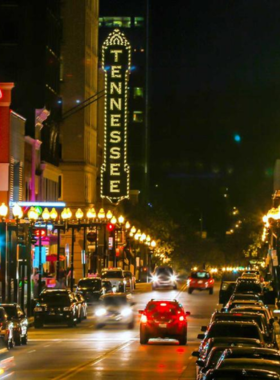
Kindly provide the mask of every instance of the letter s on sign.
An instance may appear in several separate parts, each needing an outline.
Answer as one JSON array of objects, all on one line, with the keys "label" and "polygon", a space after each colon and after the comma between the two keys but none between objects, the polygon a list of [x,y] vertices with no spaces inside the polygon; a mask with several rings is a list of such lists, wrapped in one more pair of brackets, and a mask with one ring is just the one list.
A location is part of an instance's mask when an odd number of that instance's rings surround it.
[{"label": "letter s on sign", "polygon": [[110,150],[110,159],[119,159],[121,157],[120,148],[121,147],[112,147]]},{"label": "letter s on sign", "polygon": [[112,131],[110,134],[110,143],[117,143],[121,142],[121,131]]}]

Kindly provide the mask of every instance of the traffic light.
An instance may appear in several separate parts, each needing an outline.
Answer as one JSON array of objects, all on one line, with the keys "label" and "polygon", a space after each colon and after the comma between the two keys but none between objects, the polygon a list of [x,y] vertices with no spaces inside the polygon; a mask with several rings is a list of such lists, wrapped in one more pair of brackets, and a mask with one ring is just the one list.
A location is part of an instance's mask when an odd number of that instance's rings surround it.
[{"label": "traffic light", "polygon": [[115,229],[115,225],[111,223],[109,223],[106,225],[106,229],[110,232],[113,232]]}]

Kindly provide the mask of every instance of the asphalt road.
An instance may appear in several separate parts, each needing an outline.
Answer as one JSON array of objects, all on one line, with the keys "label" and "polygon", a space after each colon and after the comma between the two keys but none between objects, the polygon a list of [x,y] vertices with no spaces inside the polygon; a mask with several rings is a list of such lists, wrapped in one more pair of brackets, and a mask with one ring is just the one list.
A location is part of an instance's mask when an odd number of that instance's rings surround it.
[{"label": "asphalt road", "polygon": [[[134,330],[126,330],[120,327],[106,327],[100,330],[94,330],[93,306],[88,307],[89,315],[87,320],[73,328],[58,326],[45,327],[41,329],[30,328],[28,346],[15,347],[10,353],[14,355],[15,365],[12,379],[53,379],[57,380],[68,379],[154,379],[195,379],[195,359],[191,357],[191,352],[198,347],[197,335],[200,331],[200,326],[208,323],[210,315],[217,306],[218,292],[216,288],[213,296],[205,292],[195,292],[191,295],[187,294],[184,286],[178,290],[164,290],[150,291],[148,285],[142,284],[134,295],[135,307],[135,313],[137,322]],[[137,311],[143,308],[151,298],[162,299],[178,299],[183,304],[186,311],[190,311],[191,315],[188,319],[188,346],[179,346],[176,341],[155,340],[147,345],[142,346],[139,342],[139,319]]]}]

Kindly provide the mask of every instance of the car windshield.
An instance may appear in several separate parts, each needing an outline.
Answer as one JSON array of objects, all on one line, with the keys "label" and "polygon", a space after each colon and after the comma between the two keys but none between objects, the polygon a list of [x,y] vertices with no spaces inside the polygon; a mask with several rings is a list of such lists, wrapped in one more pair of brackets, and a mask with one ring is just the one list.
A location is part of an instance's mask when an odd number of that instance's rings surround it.
[{"label": "car windshield", "polygon": [[239,300],[258,300],[259,297],[257,295],[253,294],[240,294],[236,295],[232,295],[234,296],[232,297],[234,301]]},{"label": "car windshield", "polygon": [[123,278],[123,275],[121,271],[104,271],[103,273],[102,271],[102,276],[100,277],[105,278]]},{"label": "car windshield", "polygon": [[251,282],[241,282],[236,285],[236,292],[240,293],[245,292],[251,292],[258,293],[262,293],[262,289],[260,284],[255,283]]},{"label": "car windshield", "polygon": [[207,368],[214,368],[216,365],[222,354],[224,350],[224,347],[220,347],[219,349],[214,349],[214,352],[210,352],[208,359],[206,364]]},{"label": "car windshield", "polygon": [[255,369],[259,369],[268,370],[280,374],[280,365],[278,365],[274,362],[268,363],[264,363],[263,360],[249,360],[243,361],[245,360],[231,359],[233,360],[230,359],[222,361],[219,367],[220,368],[226,368],[231,369],[235,368],[250,369],[254,368]]},{"label": "car windshield", "polygon": [[100,290],[101,288],[101,280],[97,279],[85,279],[87,280],[82,280],[78,282],[78,287],[83,287],[87,288],[88,287],[92,288],[96,290]]},{"label": "car windshield", "polygon": [[243,309],[235,308],[231,310],[231,313],[236,313],[245,312],[243,313],[250,312],[260,314],[264,316],[265,317],[266,317],[266,313],[265,309],[261,309],[245,308]]},{"label": "car windshield", "polygon": [[113,297],[105,297],[102,302],[106,306],[122,306],[127,304],[127,299],[126,297],[122,297],[116,296],[118,297],[111,296]]},{"label": "car windshield", "polygon": [[250,338],[259,339],[259,335],[257,326],[252,325],[232,324],[227,325],[226,323],[225,325],[219,324],[215,324],[211,326],[210,330],[207,335],[207,338],[218,337],[235,337]]},{"label": "car windshield", "polygon": [[229,273],[224,273],[222,277],[222,281],[226,281],[231,282],[236,281],[239,276],[240,278],[240,272],[227,272]]},{"label": "car windshield", "polygon": [[191,275],[192,278],[201,279],[208,279],[210,278],[210,274],[207,272],[192,272]]},{"label": "car windshield", "polygon": [[16,316],[17,315],[16,308],[17,307],[15,307],[11,305],[12,306],[5,306],[4,308],[6,312],[7,316],[8,314],[8,319],[9,319]]},{"label": "car windshield", "polygon": [[155,273],[157,276],[164,275],[169,276],[173,275],[173,271],[172,268],[168,267],[158,267],[157,269],[156,267]]},{"label": "car windshield", "polygon": [[158,312],[163,313],[167,312],[172,313],[176,313],[178,309],[178,305],[174,303],[168,302],[164,302],[164,301],[162,302],[152,302],[147,305],[147,311],[150,312]]},{"label": "car windshield", "polygon": [[246,321],[251,322],[253,321],[257,323],[261,330],[262,328],[263,330],[262,322],[262,318],[259,314],[259,316],[244,316],[240,313],[239,315],[235,315],[230,313],[223,313],[225,314],[224,316],[220,315],[216,317],[215,316],[215,321],[234,321],[232,320],[241,321]]},{"label": "car windshield", "polygon": [[69,294],[61,293],[44,293],[46,294],[42,294],[39,299],[41,303],[45,303],[60,306],[69,306],[70,304],[70,299],[68,295]]}]

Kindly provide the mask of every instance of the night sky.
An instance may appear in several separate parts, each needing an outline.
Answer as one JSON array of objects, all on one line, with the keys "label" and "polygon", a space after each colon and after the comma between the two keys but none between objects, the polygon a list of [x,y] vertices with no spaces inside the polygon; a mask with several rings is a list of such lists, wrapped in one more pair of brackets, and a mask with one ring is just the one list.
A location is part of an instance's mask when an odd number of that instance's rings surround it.
[{"label": "night sky", "polygon": [[225,228],[224,221],[229,209],[234,205],[247,212],[270,207],[273,188],[273,170],[276,158],[280,157],[280,0],[179,0],[169,3],[168,8],[162,1],[151,0],[151,156],[152,160],[151,181],[153,200],[163,203],[177,216],[183,213],[195,215],[204,214],[205,228],[213,231]]}]

